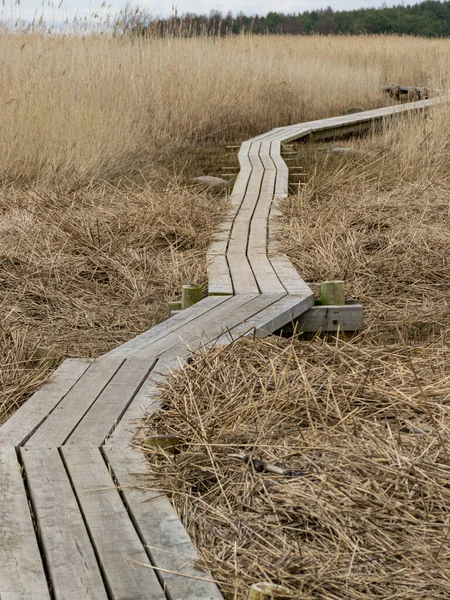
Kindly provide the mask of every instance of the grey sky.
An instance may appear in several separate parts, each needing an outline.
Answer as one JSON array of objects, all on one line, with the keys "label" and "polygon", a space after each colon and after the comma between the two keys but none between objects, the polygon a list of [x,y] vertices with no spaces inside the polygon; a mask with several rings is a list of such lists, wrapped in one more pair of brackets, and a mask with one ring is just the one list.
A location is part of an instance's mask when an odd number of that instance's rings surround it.
[{"label": "grey sky", "polygon": [[[171,14],[173,4],[177,7],[179,15],[185,12],[207,13],[212,9],[220,10],[224,12],[230,10],[235,13],[241,10],[247,14],[265,14],[270,11],[287,12],[299,12],[323,8],[329,5],[336,9],[353,9],[363,7],[381,6],[384,0],[136,0],[131,3],[137,4],[150,10],[157,16],[166,16]],[[123,8],[126,2],[122,0],[111,0],[105,3],[101,0],[63,0],[61,9],[48,8],[49,0],[21,0],[19,7],[16,0],[5,0],[5,7],[0,9],[2,17],[14,15],[27,19],[32,18],[36,10],[40,15],[44,10],[46,20],[60,20],[62,12],[71,19],[76,13],[83,17],[100,10],[104,13],[107,10],[114,12]],[[399,3],[388,0],[387,5]],[[102,9],[102,5],[107,5]]]}]

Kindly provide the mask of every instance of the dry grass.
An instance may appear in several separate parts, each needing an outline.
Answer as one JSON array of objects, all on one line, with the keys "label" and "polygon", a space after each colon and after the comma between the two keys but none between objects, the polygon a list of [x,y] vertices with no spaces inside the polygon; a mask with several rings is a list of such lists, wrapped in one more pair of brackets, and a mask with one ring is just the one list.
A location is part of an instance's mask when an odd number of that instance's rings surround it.
[{"label": "dry grass", "polygon": [[316,38],[242,37],[230,39],[115,39],[102,35],[49,35],[33,33],[0,34],[0,104],[2,111],[0,132],[1,276],[3,293],[0,306],[4,342],[0,348],[2,379],[0,390],[0,421],[27,396],[29,381],[37,381],[49,371],[45,362],[39,371],[31,360],[37,343],[56,349],[57,356],[97,355],[165,317],[164,302],[178,293],[180,284],[195,279],[205,282],[205,251],[210,230],[220,219],[221,208],[213,198],[194,195],[182,187],[194,174],[220,174],[220,163],[226,160],[215,144],[240,140],[282,124],[337,114],[356,104],[368,108],[388,101],[379,93],[379,85],[391,80],[440,86],[445,76],[450,51],[445,40],[412,40],[405,38]]},{"label": "dry grass", "polygon": [[167,167],[184,147],[206,141],[242,140],[280,125],[339,114],[355,104],[370,108],[386,101],[378,90],[381,84],[400,81],[422,85],[441,86],[446,78],[450,47],[446,40],[426,40],[391,37],[322,38],[318,37],[243,37],[220,39],[179,39],[119,40],[104,36],[5,35],[0,35],[0,105],[2,109],[2,126],[0,130],[0,174],[3,181],[56,181],[66,188],[77,188],[95,180],[135,174],[137,167],[147,170],[155,161]]},{"label": "dry grass", "polygon": [[[203,558],[230,598],[245,598],[248,584],[257,579],[283,581],[302,598],[448,598],[448,459],[446,426],[448,387],[446,309],[443,278],[447,273],[445,234],[448,219],[446,119],[415,123],[357,143],[358,157],[320,163],[303,195],[286,202],[286,250],[309,281],[345,276],[351,296],[365,302],[370,330],[354,343],[267,341],[241,344],[200,356],[162,391],[167,410],[147,422],[148,430],[177,431],[186,444],[176,461],[150,456],[158,482],[171,492],[191,534],[202,549]],[[280,125],[334,115],[356,105],[369,108],[389,101],[379,93],[379,84],[394,82],[444,86],[450,50],[448,41],[399,38],[272,38],[121,40],[100,37],[25,35],[0,35],[0,104],[3,110],[0,131],[0,225],[1,343],[0,420],[4,419],[49,372],[48,362],[32,360],[38,345],[54,348],[58,357],[101,354],[165,317],[165,304],[187,280],[205,281],[205,252],[211,230],[221,218],[222,202],[180,186],[205,159],[191,148],[242,139]],[[228,456],[243,451],[256,458],[302,472],[302,476],[274,477]]]},{"label": "dry grass", "polygon": [[[201,552],[203,565],[211,570],[227,599],[246,599],[251,582],[268,580],[288,586],[296,599],[444,599],[449,596],[450,456],[448,421],[450,406],[450,373],[447,346],[409,348],[400,344],[387,347],[342,342],[330,344],[319,339],[309,342],[272,340],[244,342],[197,356],[193,363],[172,378],[162,392],[163,412],[147,419],[147,432],[176,434],[182,441],[181,453],[174,458],[147,450],[152,476],[147,485],[161,487],[170,494],[185,524]],[[239,453],[295,472],[283,477],[258,470],[258,463],[245,463],[230,456]]]},{"label": "dry grass", "polygon": [[3,333],[8,342],[1,346],[2,373],[0,409],[0,422],[9,413],[27,389],[27,383],[37,365],[30,361],[39,346],[52,348],[59,359],[65,356],[97,356],[115,347],[167,317],[167,301],[177,296],[182,285],[192,279],[206,286],[207,280],[204,257],[212,229],[223,213],[226,204],[223,199],[193,190],[169,187],[160,192],[149,186],[141,190],[120,190],[106,185],[95,190],[86,190],[71,194],[30,190],[19,193],[10,188],[0,195],[0,205],[3,215],[0,221],[0,315]]}]

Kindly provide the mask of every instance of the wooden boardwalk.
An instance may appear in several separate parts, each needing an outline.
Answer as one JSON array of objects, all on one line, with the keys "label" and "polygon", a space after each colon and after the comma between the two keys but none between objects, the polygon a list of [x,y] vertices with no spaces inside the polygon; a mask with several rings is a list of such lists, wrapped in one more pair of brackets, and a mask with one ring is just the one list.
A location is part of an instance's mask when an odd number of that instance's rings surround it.
[{"label": "wooden boardwalk", "polygon": [[276,200],[288,196],[288,168],[281,156],[281,143],[307,138],[319,139],[359,130],[376,120],[448,102],[447,96],[433,99],[275,129],[243,143],[239,152],[240,171],[231,196],[231,208],[209,251],[209,297],[96,360],[66,360],[53,375],[0,429],[0,600],[89,599],[219,600],[222,596],[208,574],[195,569],[195,549],[169,501],[162,493],[139,488],[137,473],[146,474],[145,457],[132,448],[138,420],[144,413],[158,410],[157,382],[188,356],[189,351],[217,343],[226,343],[243,335],[266,336],[310,309],[314,302],[312,293],[286,257],[279,254],[276,243],[277,215]]}]

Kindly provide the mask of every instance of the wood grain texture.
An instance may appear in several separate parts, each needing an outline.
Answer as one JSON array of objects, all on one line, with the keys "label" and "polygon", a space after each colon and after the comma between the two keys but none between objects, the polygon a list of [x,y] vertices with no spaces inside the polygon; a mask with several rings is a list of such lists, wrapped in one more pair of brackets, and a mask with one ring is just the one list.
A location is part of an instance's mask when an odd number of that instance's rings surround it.
[{"label": "wood grain texture", "polygon": [[314,306],[299,317],[293,324],[295,329],[298,333],[303,332],[315,332],[321,330],[325,332],[348,331],[360,331],[363,327],[363,309],[362,305],[355,303],[339,306]]},{"label": "wood grain texture", "polygon": [[18,446],[26,442],[29,438],[45,420],[52,411],[90,367],[93,361],[88,359],[66,359],[52,375],[48,382],[44,383],[5,423],[0,429],[0,446]]},{"label": "wood grain texture", "polygon": [[157,410],[160,406],[158,385],[160,385],[171,371],[181,368],[182,362],[178,357],[163,362],[157,363],[149,375],[120,420],[114,430],[105,442],[106,446],[114,446],[115,448],[126,449],[136,438],[139,434],[140,430],[138,420]]},{"label": "wood grain texture", "polygon": [[[171,600],[219,600],[223,599],[215,584],[201,579],[211,580],[211,574],[195,568],[196,551],[187,533],[167,497],[156,490],[147,489],[143,490],[138,487],[148,473],[148,467],[143,455],[135,451],[122,452],[108,447],[105,451],[105,455],[119,484],[122,488],[122,493],[133,520],[146,546],[154,565],[173,573],[159,572]],[[200,579],[190,579],[190,575]]]},{"label": "wood grain texture", "polygon": [[122,365],[124,359],[116,358],[101,362],[94,362],[90,368],[57,406],[48,418],[30,438],[25,445],[29,447],[58,447],[65,443],[77,425]]},{"label": "wood grain texture", "polygon": [[69,479],[57,449],[35,449],[21,448],[21,454],[25,469],[26,477],[41,538],[53,592],[56,600],[107,600],[107,595],[93,549]]},{"label": "wood grain texture", "polygon": [[123,365],[99,396],[94,404],[79,423],[65,443],[71,445],[90,445],[98,447],[102,444],[115,425],[120,419],[148,376],[156,361],[152,358],[142,359],[130,357]]},{"label": "wood grain texture", "polygon": [[228,302],[219,306],[216,310],[211,312],[208,318],[189,323],[174,334],[172,334],[165,339],[161,345],[157,343],[152,345],[149,350],[145,349],[141,351],[136,356],[144,357],[147,351],[151,351],[157,356],[174,348],[181,349],[182,354],[185,348],[196,349],[204,345],[213,340],[226,328],[228,323],[237,319],[236,314],[244,310],[247,304],[257,296],[257,294],[243,294],[229,298]]},{"label": "wood grain texture", "polygon": [[67,446],[62,449],[63,457],[72,482],[103,572],[110,597],[114,600],[167,600],[163,590],[153,569],[142,566],[150,564],[147,554],[117,490],[99,449]]},{"label": "wood grain texture", "polygon": [[312,292],[310,296],[287,296],[281,297],[274,301],[269,303],[254,315],[248,318],[244,321],[216,340],[216,345],[228,344],[237,339],[244,336],[265,337],[281,328],[287,323],[291,323],[301,314],[310,308],[314,302]]},{"label": "wood grain texture", "polygon": [[127,358],[139,350],[148,346],[180,328],[187,323],[204,315],[222,303],[228,300],[228,297],[209,297],[204,299],[193,306],[181,312],[177,315],[165,321],[146,331],[97,359],[96,362],[118,357]]},{"label": "wood grain texture", "polygon": [[50,600],[50,596],[30,512],[29,505],[16,452],[13,447],[1,447],[0,452],[0,599],[5,600]]}]

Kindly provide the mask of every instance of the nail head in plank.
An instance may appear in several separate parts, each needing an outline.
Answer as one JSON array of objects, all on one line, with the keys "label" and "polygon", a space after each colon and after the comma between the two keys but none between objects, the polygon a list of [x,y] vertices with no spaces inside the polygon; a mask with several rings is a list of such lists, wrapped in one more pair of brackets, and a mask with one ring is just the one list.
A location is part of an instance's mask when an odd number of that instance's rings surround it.
[{"label": "nail head in plank", "polygon": [[295,321],[294,326],[297,333],[304,332],[316,332],[320,330],[325,332],[348,331],[360,331],[363,327],[363,306],[357,303],[349,303],[342,306],[314,306],[304,313]]},{"label": "nail head in plank", "polygon": [[101,362],[96,361],[57,406],[48,418],[25,444],[27,447],[62,446],[80,421],[121,366],[123,362],[122,357]]},{"label": "nail head in plank", "polygon": [[[166,495],[157,490],[144,490],[137,487],[143,480],[135,475],[148,476],[148,467],[143,455],[135,451],[129,450],[125,453],[111,448],[105,448],[105,455],[122,490],[124,498],[133,520],[152,557],[155,566],[164,569],[160,574],[170,598],[174,600],[222,600],[222,596],[214,583],[199,580],[203,579],[212,580],[211,574],[195,568],[194,559],[198,557],[189,536]],[[188,577],[195,577],[201,579],[193,579]],[[186,576],[177,575],[178,572]]]},{"label": "nail head in plank", "polygon": [[93,405],[77,426],[66,442],[69,445],[89,445],[97,447],[101,446],[116,423],[121,417],[143,384],[156,361],[152,358],[142,359],[129,357],[99,396]]},{"label": "nail head in plank", "polygon": [[58,450],[49,448],[35,449],[22,448],[21,452],[30,493],[53,591],[56,600],[107,600],[107,595],[93,549],[69,479]]},{"label": "nail head in plank", "polygon": [[57,405],[83,375],[91,365],[93,361],[88,359],[66,359],[56,370],[47,381],[0,427],[0,445],[5,446],[18,446],[24,443],[44,421]]},{"label": "nail head in plank", "polygon": [[111,598],[115,600],[165,600],[166,598],[154,571],[136,563],[150,564],[146,552],[111,477],[99,449],[67,446],[61,450],[89,532],[98,556]]},{"label": "nail head in plank", "polygon": [[0,597],[13,600],[31,598],[38,600],[50,600],[46,578],[29,508],[29,503],[26,493],[16,452],[13,447],[0,447],[0,454]]}]

